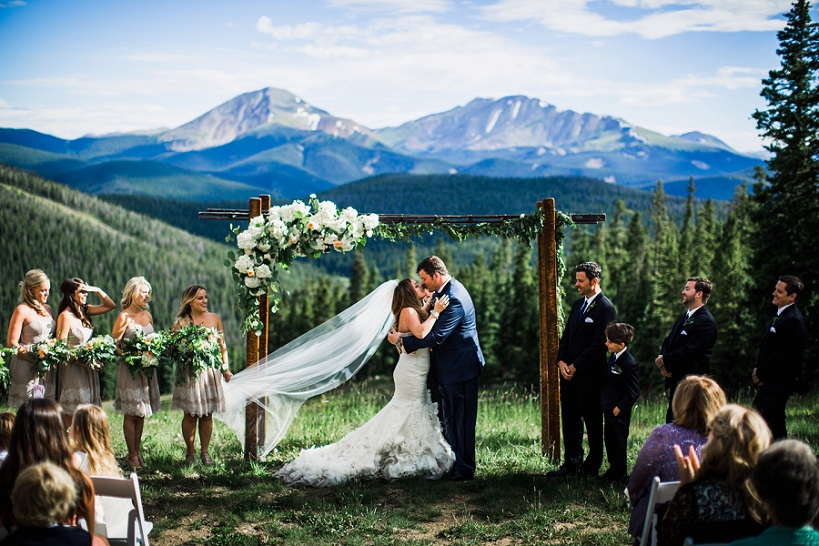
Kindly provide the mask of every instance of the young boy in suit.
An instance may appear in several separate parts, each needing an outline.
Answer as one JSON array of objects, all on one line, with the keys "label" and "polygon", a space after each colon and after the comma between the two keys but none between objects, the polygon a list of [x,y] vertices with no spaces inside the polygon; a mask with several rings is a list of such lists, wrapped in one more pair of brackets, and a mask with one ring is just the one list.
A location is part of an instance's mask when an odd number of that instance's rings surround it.
[{"label": "young boy in suit", "polygon": [[611,355],[606,372],[601,397],[601,404],[605,418],[604,437],[606,451],[610,467],[599,479],[607,483],[619,483],[627,479],[627,443],[632,408],[639,395],[639,384],[637,364],[627,349],[634,337],[634,329],[630,324],[613,322],[606,327],[606,346]]}]

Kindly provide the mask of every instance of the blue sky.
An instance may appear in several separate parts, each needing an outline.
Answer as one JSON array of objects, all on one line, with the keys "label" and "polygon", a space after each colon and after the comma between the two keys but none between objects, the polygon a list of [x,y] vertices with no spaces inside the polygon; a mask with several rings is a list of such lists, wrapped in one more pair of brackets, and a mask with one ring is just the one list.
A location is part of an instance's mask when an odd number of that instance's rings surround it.
[{"label": "blue sky", "polygon": [[788,0],[331,0],[260,1],[0,0],[0,127],[29,128],[66,138],[182,125],[236,95],[269,86],[287,89],[315,106],[373,128],[394,125],[462,105],[477,97],[497,98],[518,94],[539,98],[560,108],[613,116],[668,135],[697,130],[717,136],[740,151],[760,151],[762,145],[750,115],[763,105],[760,80],[778,64],[776,31],[783,27]]}]

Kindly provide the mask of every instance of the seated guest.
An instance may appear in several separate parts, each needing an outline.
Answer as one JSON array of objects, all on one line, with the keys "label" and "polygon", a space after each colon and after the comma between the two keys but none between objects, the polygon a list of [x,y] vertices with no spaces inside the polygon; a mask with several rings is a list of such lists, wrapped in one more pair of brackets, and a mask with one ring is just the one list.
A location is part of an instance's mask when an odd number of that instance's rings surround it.
[{"label": "seated guest", "polygon": [[8,448],[15,417],[15,414],[11,412],[0,413],[0,466],[5,460],[8,452]]},{"label": "seated guest", "polygon": [[75,460],[79,469],[90,476],[106,476],[121,477],[122,473],[116,461],[111,445],[110,431],[107,416],[102,408],[91,404],[82,404],[77,407],[71,429],[71,439],[75,449]]},{"label": "seated guest", "polygon": [[675,446],[682,484],[656,527],[658,544],[669,546],[681,546],[687,536],[696,542],[724,542],[760,534],[764,529],[763,523],[768,520],[749,480],[759,454],[771,444],[771,433],[766,423],[756,411],[732,403],[723,408],[711,419],[709,439],[702,451],[701,464],[693,447],[689,448],[689,455],[684,456],[679,447]]},{"label": "seated guest", "polygon": [[64,470],[48,461],[30,466],[21,472],[16,481],[11,496],[13,507],[13,515],[19,527],[8,537],[0,542],[0,546],[32,546],[36,545],[87,546],[92,545],[92,538],[85,529],[65,524],[72,521],[76,509],[75,505],[77,494],[74,479]]},{"label": "seated guest", "polygon": [[819,512],[819,466],[816,458],[808,445],[799,440],[784,440],[776,443],[760,454],[756,466],[753,471],[751,481],[773,526],[756,537],[736,541],[730,544],[738,546],[819,546],[819,532],[809,526]]},{"label": "seated guest", "polygon": [[692,446],[698,455],[708,439],[708,424],[711,418],[726,402],[725,393],[713,379],[701,376],[688,376],[679,383],[672,402],[674,417],[673,423],[660,425],[653,430],[639,453],[629,481],[627,489],[632,509],[629,527],[629,534],[635,537],[640,537],[643,530],[651,485],[655,476],[663,482],[678,481],[680,477],[673,446],[678,444],[687,454]]},{"label": "seated guest", "polygon": [[[112,450],[109,424],[106,413],[100,407],[90,404],[82,404],[77,406],[71,428],[71,438],[75,448],[75,460],[79,469],[90,476],[123,477]],[[104,524],[108,536],[127,536],[128,513],[134,508],[130,499],[96,496],[95,501],[96,526],[101,529]]]},{"label": "seated guest", "polygon": [[62,468],[73,478],[76,488],[75,517],[85,519],[90,533],[94,532],[94,494],[93,485],[88,477],[76,468],[66,432],[63,425],[62,413],[59,405],[52,400],[41,398],[33,398],[25,401],[18,411],[12,431],[6,460],[0,468],[0,523],[9,531],[18,524],[13,513],[11,492],[20,473],[28,467],[43,462],[50,462]]}]

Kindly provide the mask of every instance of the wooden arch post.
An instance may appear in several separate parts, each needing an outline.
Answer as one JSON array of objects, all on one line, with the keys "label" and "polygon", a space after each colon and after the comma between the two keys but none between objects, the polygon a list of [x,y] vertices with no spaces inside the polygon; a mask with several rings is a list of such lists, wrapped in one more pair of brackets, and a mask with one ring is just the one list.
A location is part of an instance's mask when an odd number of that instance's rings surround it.
[{"label": "wooden arch post", "polygon": [[[258,302],[260,319],[262,323],[261,336],[257,336],[254,331],[248,331],[246,339],[246,368],[257,365],[258,361],[267,356],[269,324],[269,309],[268,296],[265,294],[259,297]],[[245,453],[245,461],[258,461],[258,446],[264,442],[265,420],[265,412],[255,403],[250,403],[246,408]],[[249,199],[248,219],[256,217],[269,210],[271,203],[271,195],[263,195]]]},{"label": "wooden arch post", "polygon": [[559,376],[556,364],[558,345],[558,292],[557,261],[556,220],[555,202],[554,198],[547,198],[537,203],[538,209],[542,211],[544,216],[543,230],[538,239],[539,300],[540,308],[540,347],[542,455],[549,455],[554,463],[559,462],[561,454],[560,445],[560,409]]}]

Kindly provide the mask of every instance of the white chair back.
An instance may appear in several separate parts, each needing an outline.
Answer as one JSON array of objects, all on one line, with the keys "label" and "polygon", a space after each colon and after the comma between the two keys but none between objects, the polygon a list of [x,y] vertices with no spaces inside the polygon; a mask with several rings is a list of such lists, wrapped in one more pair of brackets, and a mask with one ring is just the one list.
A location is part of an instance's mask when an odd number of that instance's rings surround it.
[{"label": "white chair back", "polygon": [[[128,546],[150,546],[148,536],[153,525],[146,521],[142,504],[138,478],[136,473],[132,472],[129,478],[91,476],[95,491],[95,495],[99,496],[104,503],[106,497],[116,499],[129,499],[133,508],[126,514],[117,514],[115,509],[111,515],[106,508],[106,530],[109,543],[113,546],[122,544]],[[112,518],[121,518],[126,517],[126,531],[123,537],[121,531],[122,527],[120,521],[112,521]]]},{"label": "white chair back", "polygon": [[672,500],[680,486],[680,482],[661,482],[659,478],[655,476],[652,483],[641,542],[641,546],[656,546],[657,542],[655,529],[657,520],[655,512],[656,505],[663,504]]}]

